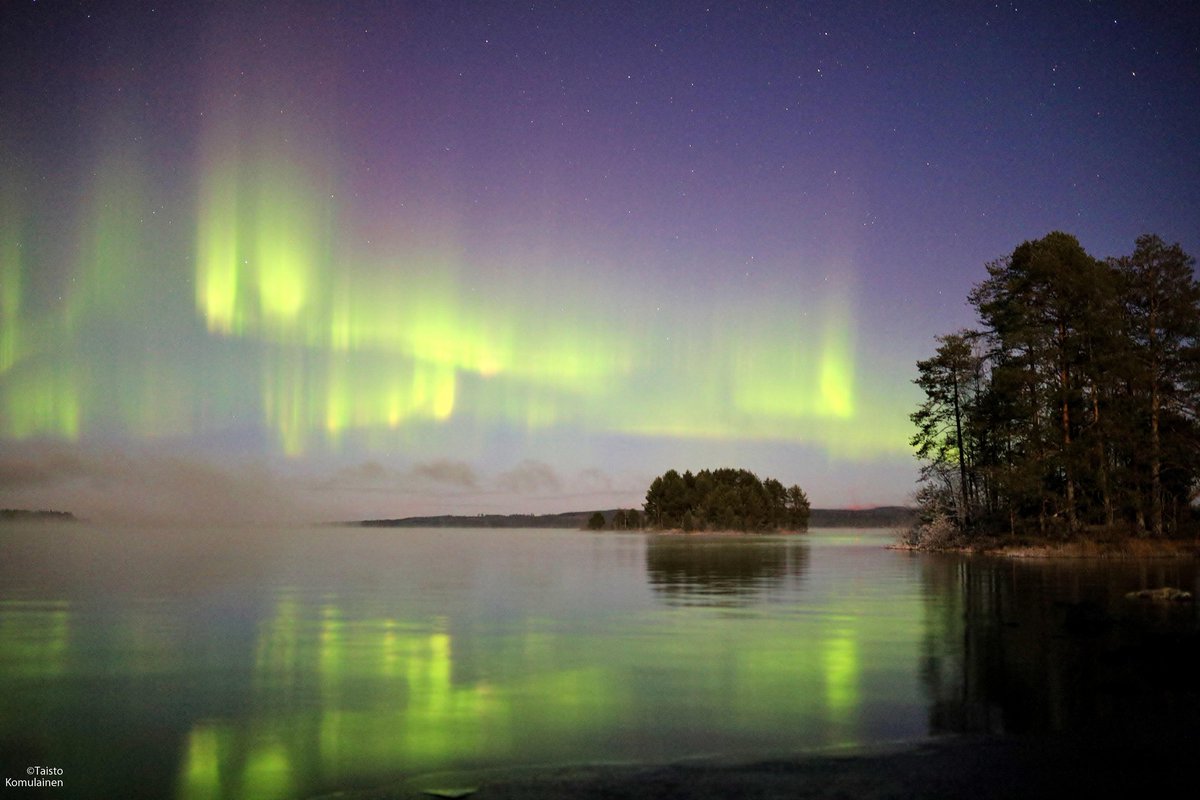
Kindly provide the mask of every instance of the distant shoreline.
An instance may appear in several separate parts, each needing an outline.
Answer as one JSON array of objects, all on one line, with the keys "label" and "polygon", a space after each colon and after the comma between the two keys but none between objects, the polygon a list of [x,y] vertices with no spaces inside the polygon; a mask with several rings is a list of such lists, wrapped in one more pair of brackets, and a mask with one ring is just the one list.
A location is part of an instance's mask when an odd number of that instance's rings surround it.
[{"label": "distant shoreline", "polygon": [[43,521],[74,522],[79,521],[71,512],[48,510],[0,509],[0,522],[17,521]]},{"label": "distant shoreline", "polygon": [[[430,527],[489,528],[561,528],[584,529],[595,510],[538,515],[530,514],[517,514],[445,515],[363,520],[347,523],[363,527],[394,527],[407,528]],[[901,528],[910,525],[916,518],[916,509],[904,506],[883,506],[865,509],[812,509],[808,528]],[[618,509],[600,511],[610,523]],[[653,531],[665,533],[670,531]]]}]

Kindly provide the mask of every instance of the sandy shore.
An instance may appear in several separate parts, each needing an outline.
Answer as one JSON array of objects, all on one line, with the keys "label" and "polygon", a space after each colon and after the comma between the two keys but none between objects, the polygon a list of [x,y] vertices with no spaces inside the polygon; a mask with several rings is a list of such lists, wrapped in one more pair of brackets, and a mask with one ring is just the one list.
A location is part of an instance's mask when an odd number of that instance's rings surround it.
[{"label": "sandy shore", "polygon": [[1190,779],[1188,744],[1176,741],[1136,745],[1121,741],[1082,743],[1064,738],[950,737],[862,750],[818,752],[766,757],[754,760],[696,759],[657,765],[602,765],[534,768],[421,776],[397,785],[322,796],[347,800],[414,800],[431,797],[469,797],[479,800],[645,800],[652,798],[786,800],[813,798],[1014,798],[1104,796],[1146,796]]}]

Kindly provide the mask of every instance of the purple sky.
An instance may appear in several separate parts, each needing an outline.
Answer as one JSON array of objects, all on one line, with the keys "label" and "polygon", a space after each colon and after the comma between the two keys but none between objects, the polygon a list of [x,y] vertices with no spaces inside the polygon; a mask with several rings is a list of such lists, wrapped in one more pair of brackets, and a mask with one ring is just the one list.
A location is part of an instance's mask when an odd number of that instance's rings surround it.
[{"label": "purple sky", "polygon": [[0,505],[65,507],[91,516],[162,519],[283,514],[320,519],[477,511],[540,511],[640,505],[647,480],[667,468],[742,466],[804,486],[818,507],[906,502],[917,470],[905,443],[915,361],[931,353],[934,337],[974,322],[964,297],[990,261],[1056,228],[1074,234],[1094,256],[1121,255],[1146,231],[1200,253],[1200,7],[1192,3],[806,3],[797,5],[409,3],[62,3],[6,3],[0,29]]}]

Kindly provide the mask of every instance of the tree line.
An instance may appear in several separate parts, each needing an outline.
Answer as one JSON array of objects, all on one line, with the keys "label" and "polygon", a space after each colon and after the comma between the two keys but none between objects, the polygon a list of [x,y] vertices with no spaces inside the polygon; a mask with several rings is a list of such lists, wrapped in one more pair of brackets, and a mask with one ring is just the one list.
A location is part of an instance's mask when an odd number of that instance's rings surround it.
[{"label": "tree line", "polygon": [[643,526],[643,521],[639,512],[635,509],[617,509],[612,514],[611,522],[607,519],[604,512],[600,511],[593,512],[588,519],[586,527],[590,530],[601,530],[608,528],[615,530],[640,530]]},{"label": "tree line", "polygon": [[987,278],[973,288],[968,299],[978,314],[979,327],[939,337],[935,355],[918,363],[917,383],[926,397],[911,417],[918,430],[911,441],[922,464],[918,502],[925,521],[939,520],[965,533],[1023,533],[1068,537],[1096,527],[1162,537],[1195,529],[1194,503],[1200,480],[1200,292],[1191,255],[1151,234],[1137,238],[1133,254],[1100,260],[1089,255],[1072,235],[1056,232],[1018,246],[1011,255],[987,265]]},{"label": "tree line", "polygon": [[743,469],[722,468],[679,474],[674,468],[654,479],[647,492],[644,507],[644,519],[647,527],[662,529],[681,529],[685,531],[726,530],[755,531],[791,530],[802,531],[807,529],[810,510],[808,498],[798,484],[787,488],[778,480],[771,478],[761,480],[753,473]]}]

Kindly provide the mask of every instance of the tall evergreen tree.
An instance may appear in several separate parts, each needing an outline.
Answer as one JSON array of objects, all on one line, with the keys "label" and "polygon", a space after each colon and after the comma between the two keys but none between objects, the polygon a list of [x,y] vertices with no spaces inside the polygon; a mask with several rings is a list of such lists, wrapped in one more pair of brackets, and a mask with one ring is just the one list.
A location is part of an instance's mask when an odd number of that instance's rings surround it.
[{"label": "tall evergreen tree", "polygon": [[1133,355],[1131,383],[1133,395],[1141,401],[1147,419],[1149,484],[1150,532],[1157,537],[1164,534],[1164,491],[1162,479],[1165,449],[1163,440],[1164,418],[1171,418],[1178,435],[1195,441],[1197,412],[1196,384],[1198,344],[1200,340],[1200,287],[1195,278],[1195,261],[1176,244],[1168,246],[1156,235],[1144,235],[1137,239],[1134,254],[1117,260],[1117,267],[1123,279],[1123,297]]},{"label": "tall evergreen tree", "polygon": [[1200,484],[1200,290],[1191,256],[1153,235],[1138,238],[1133,255],[1101,262],[1089,256],[1072,236],[1057,232],[1018,246],[1009,257],[987,265],[987,276],[968,296],[980,316],[980,330],[940,337],[934,357],[919,362],[916,381],[926,396],[911,418],[918,428],[911,441],[922,464],[922,502],[954,513],[961,528],[1006,526],[1012,532],[1035,525],[1043,535],[1055,531],[1072,535],[1089,525],[1128,525],[1161,537],[1195,515],[1191,503]]},{"label": "tall evergreen tree", "polygon": [[[959,523],[964,528],[970,524],[973,468],[970,464],[969,447],[964,434],[966,417],[978,388],[980,360],[973,351],[971,341],[974,335],[966,330],[939,338],[940,345],[934,357],[917,363],[919,374],[915,382],[925,393],[927,400],[909,417],[919,428],[910,442],[923,462],[922,477],[938,480],[954,499]],[[957,472],[957,488],[953,481]]]},{"label": "tall evergreen tree", "polygon": [[1087,254],[1073,236],[1056,231],[1041,239],[1020,244],[1009,258],[988,266],[989,278],[974,289],[970,297],[991,337],[995,367],[1003,384],[1028,393],[1029,427],[1026,436],[1037,456],[1052,468],[1041,477],[1039,521],[1044,531],[1048,513],[1064,515],[1069,532],[1077,529],[1076,504],[1078,447],[1074,443],[1074,432],[1079,422],[1072,417],[1081,404],[1079,367],[1085,359],[1083,330],[1092,300],[1092,289],[1104,266]]}]

